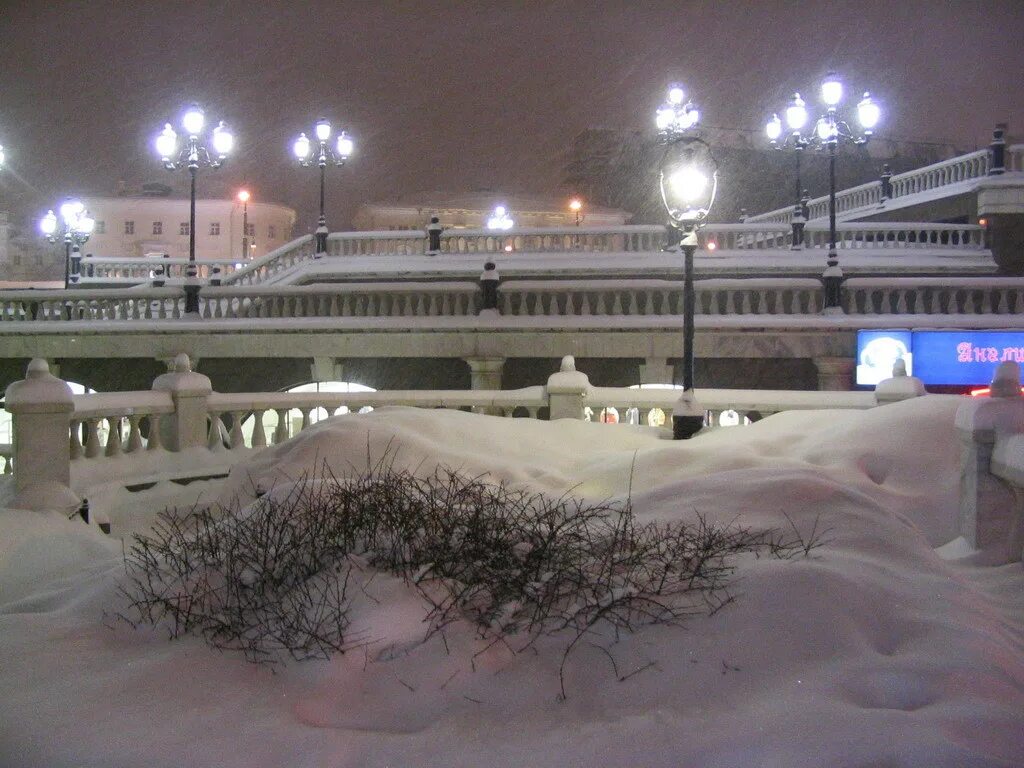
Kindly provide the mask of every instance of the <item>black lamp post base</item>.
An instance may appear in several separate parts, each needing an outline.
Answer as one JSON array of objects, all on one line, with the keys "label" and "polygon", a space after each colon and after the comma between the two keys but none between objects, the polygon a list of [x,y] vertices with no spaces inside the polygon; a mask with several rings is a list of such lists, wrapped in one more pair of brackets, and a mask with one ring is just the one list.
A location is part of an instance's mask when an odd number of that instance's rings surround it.
[{"label": "black lamp post base", "polygon": [[689,439],[698,433],[704,426],[704,415],[672,415],[673,437],[674,440],[682,440]]},{"label": "black lamp post base", "polygon": [[185,315],[199,315],[199,285],[184,285],[185,297]]}]

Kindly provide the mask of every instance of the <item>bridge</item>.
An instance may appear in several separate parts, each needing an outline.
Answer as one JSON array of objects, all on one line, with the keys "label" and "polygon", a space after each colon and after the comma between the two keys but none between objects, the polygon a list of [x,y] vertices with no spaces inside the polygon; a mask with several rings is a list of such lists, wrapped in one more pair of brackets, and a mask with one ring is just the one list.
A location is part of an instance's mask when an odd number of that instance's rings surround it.
[{"label": "bridge", "polygon": [[[657,225],[492,231],[449,229],[433,244],[425,231],[343,232],[329,235],[327,255],[316,258],[312,236],[302,237],[248,264],[200,262],[199,278],[186,278],[186,260],[84,257],[77,286],[67,291],[0,291],[0,373],[3,385],[20,378],[30,357],[46,357],[64,376],[101,391],[140,388],[183,351],[223,391],[257,391],[341,378],[381,389],[496,389],[521,387],[551,374],[563,356],[573,354],[598,385],[671,384],[682,324],[681,258],[665,248],[665,229]],[[775,389],[850,389],[858,328],[1020,330],[1024,305],[1024,278],[1006,274],[1006,264],[1024,263],[1024,246],[999,252],[993,245],[991,223],[945,222],[876,220],[880,214],[921,211],[926,202],[974,200],[974,214],[1024,216],[1024,146],[1008,150],[1004,167],[994,166],[995,150],[985,150],[840,193],[839,256],[845,275],[840,315],[824,314],[820,277],[829,243],[821,200],[810,201],[812,218],[797,241],[785,209],[731,224],[711,224],[701,231],[696,259],[697,385]],[[487,261],[496,262],[500,276],[493,308],[487,305],[480,275]],[[199,291],[199,314],[185,315],[185,290]]]}]

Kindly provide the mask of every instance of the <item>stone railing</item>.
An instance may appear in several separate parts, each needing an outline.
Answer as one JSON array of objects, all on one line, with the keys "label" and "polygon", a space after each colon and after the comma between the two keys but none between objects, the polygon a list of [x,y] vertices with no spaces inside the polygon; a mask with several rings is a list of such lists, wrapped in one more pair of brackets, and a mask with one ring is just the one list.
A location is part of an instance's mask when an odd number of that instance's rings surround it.
[{"label": "stone railing", "polygon": [[313,235],[305,235],[285,244],[261,257],[250,262],[224,279],[224,284],[248,285],[267,281],[277,274],[289,269],[302,262],[313,257],[315,249],[315,241]]},{"label": "stone railing", "polygon": [[[933,190],[961,182],[984,177],[990,168],[991,154],[990,149],[983,149],[899,174],[891,176],[892,191],[891,199]],[[840,214],[882,204],[882,186],[880,181],[874,181],[836,192],[836,213]],[[747,222],[760,222],[791,223],[794,206],[789,206],[748,217]],[[809,218],[813,220],[828,217],[828,195],[809,200]],[[1007,153],[1009,170],[1019,170],[1022,146],[1016,145]]]},{"label": "stone railing", "polygon": [[988,560],[1002,563],[1024,560],[1024,399],[1021,392],[1020,367],[1016,362],[1004,362],[998,367],[987,397],[968,398],[956,411],[956,426],[960,444],[960,466],[961,470],[959,523],[960,533],[973,548],[988,551]]},{"label": "stone railing", "polygon": [[[159,279],[182,280],[186,279],[189,262],[188,258],[116,258],[87,255],[82,259],[78,284],[99,283],[116,283],[121,282],[135,284]],[[209,260],[205,259],[196,261],[197,277],[203,281],[217,276],[224,277],[233,273],[243,265],[233,260]]]},{"label": "stone railing", "polygon": [[181,318],[184,312],[184,292],[179,288],[154,288],[136,287],[129,290],[97,289],[0,291],[0,322],[28,322],[90,320],[127,320]]},{"label": "stone railing", "polygon": [[849,278],[844,283],[843,310],[850,315],[922,314],[935,315],[1012,315],[1024,313],[1024,280],[1017,278],[958,278],[955,284],[944,278]]},{"label": "stone railing", "polygon": [[[978,225],[902,222],[866,222],[862,223],[838,223],[836,229],[838,249],[883,250],[890,256],[899,250],[929,249],[954,253],[984,250],[984,230]],[[760,250],[789,250],[792,244],[792,228],[783,224],[744,223],[740,224],[711,224],[700,231],[698,240],[704,249],[711,247],[717,252]],[[804,233],[804,246],[808,248],[828,249],[829,245],[829,228],[817,222],[806,227]]]},{"label": "stone railing", "polygon": [[[90,488],[114,482],[129,489],[166,480],[185,481],[220,477],[251,451],[286,440],[323,418],[342,410],[353,411],[390,405],[469,410],[508,417],[594,419],[608,422],[612,407],[622,412],[622,420],[653,426],[668,423],[679,400],[679,391],[593,387],[585,374],[577,371],[571,357],[564,358],[561,370],[550,377],[546,385],[506,391],[465,390],[340,393],[213,393],[209,378],[191,371],[187,355],[176,357],[172,372],[157,377],[151,391],[74,395],[66,383],[50,374],[47,362],[37,358],[29,364],[26,379],[12,384],[6,391],[6,407],[13,417],[13,465],[17,507],[46,509],[56,498],[73,500],[89,493]],[[719,424],[725,410],[754,420],[768,414],[791,409],[867,408],[902,397],[923,393],[923,388],[900,388],[897,397],[882,395],[884,382],[876,392],[824,392],[700,390],[696,393],[709,425]]]},{"label": "stone railing", "polygon": [[[422,324],[432,318],[463,318],[475,322],[484,307],[484,295],[478,282],[436,282],[351,283],[288,287],[203,287],[199,294],[199,317],[188,318],[184,313],[184,294],[181,288],[116,290],[0,292],[0,333],[31,333],[64,322],[134,323],[180,319],[200,320],[214,328],[218,321],[249,320],[266,321],[267,328],[292,319],[336,319],[339,327],[359,328],[359,319],[381,319]],[[579,318],[678,317],[684,313],[681,281],[672,279],[576,279],[572,280],[509,280],[498,284],[496,307],[487,320],[514,327],[518,318]],[[1002,277],[898,277],[870,278],[850,277],[843,283],[842,306],[847,316],[930,315],[947,317],[989,315],[1013,316],[1024,314],[1024,278]],[[696,280],[694,312],[699,316],[736,316],[765,315],[808,318],[820,315],[824,303],[819,278],[712,278]],[[174,328],[162,322],[161,331],[171,332]]]},{"label": "stone railing", "polygon": [[204,318],[375,317],[398,317],[469,316],[476,315],[480,308],[480,290],[478,284],[466,282],[395,282],[391,283],[351,283],[311,286],[268,288],[211,287],[203,289],[200,296],[200,314]]}]

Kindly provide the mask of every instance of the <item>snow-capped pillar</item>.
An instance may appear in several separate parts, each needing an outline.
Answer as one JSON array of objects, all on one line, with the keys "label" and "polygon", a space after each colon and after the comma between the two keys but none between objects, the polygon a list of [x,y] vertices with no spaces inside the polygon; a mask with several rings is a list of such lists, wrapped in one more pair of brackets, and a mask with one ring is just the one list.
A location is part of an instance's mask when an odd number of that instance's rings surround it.
[{"label": "snow-capped pillar", "polygon": [[875,394],[876,403],[880,405],[921,396],[927,394],[923,381],[916,377],[907,375],[906,364],[903,359],[897,359],[893,366],[892,377],[881,381],[876,385]]},{"label": "snow-capped pillar", "polygon": [[[6,388],[5,408],[13,417],[13,451],[15,487],[20,498],[29,486],[54,483],[65,488],[70,486],[70,453],[69,446],[71,418],[74,411],[73,393],[67,383],[52,375],[45,360],[37,358],[29,362],[25,379],[13,383]],[[22,509],[25,504],[15,504]]]},{"label": "snow-capped pillar", "polygon": [[590,385],[587,375],[576,370],[574,358],[566,355],[562,360],[559,372],[552,374],[549,378],[546,386],[549,408],[549,419],[553,420],[567,418],[579,420],[584,419],[584,408],[586,404],[586,398]]},{"label": "snow-capped pillar", "polygon": [[428,243],[427,254],[432,256],[440,253],[441,247],[440,243],[443,226],[441,225],[437,216],[432,216],[429,224],[427,228]]},{"label": "snow-capped pillar", "polygon": [[991,549],[1004,563],[1021,557],[1020,542],[1022,520],[1012,487],[991,473],[993,450],[998,439],[1024,433],[1024,401],[1020,393],[1020,369],[1017,363],[1004,362],[998,368],[992,384],[990,396],[966,399],[957,410],[955,423],[960,445],[960,484],[959,529],[961,535],[976,549]]},{"label": "snow-capped pillar", "polygon": [[208,438],[208,399],[213,389],[209,378],[192,370],[188,356],[183,353],[175,358],[173,370],[156,378],[152,386],[153,391],[165,391],[170,394],[175,408],[174,412],[161,420],[163,445],[170,451],[181,451],[189,448],[206,446]]},{"label": "snow-capped pillar", "polygon": [[1005,133],[1007,126],[1005,123],[998,124],[993,132],[993,138],[990,145],[991,160],[988,175],[1002,175],[1005,171]]}]

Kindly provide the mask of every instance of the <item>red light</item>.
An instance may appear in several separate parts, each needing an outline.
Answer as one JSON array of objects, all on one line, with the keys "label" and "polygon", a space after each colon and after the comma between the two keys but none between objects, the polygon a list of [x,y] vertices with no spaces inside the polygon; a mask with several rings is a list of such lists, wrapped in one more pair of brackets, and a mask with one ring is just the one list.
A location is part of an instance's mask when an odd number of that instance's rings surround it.
[{"label": "red light", "polygon": [[709,241],[706,246],[707,250],[712,251],[716,250],[717,246],[716,242],[714,241]]},{"label": "red light", "polygon": [[[974,397],[978,397],[987,396],[990,394],[990,387],[985,387],[969,391],[970,396]],[[1024,394],[1024,386],[1022,386],[1021,389],[1022,394]]]},{"label": "red light", "polygon": [[987,227],[989,221],[985,218],[981,218],[978,220],[978,224],[982,227]]}]

